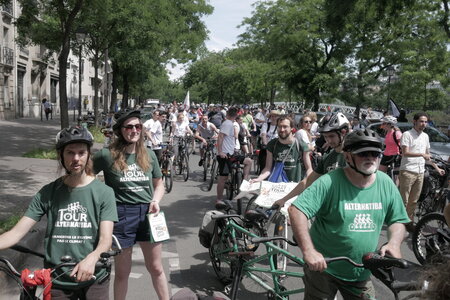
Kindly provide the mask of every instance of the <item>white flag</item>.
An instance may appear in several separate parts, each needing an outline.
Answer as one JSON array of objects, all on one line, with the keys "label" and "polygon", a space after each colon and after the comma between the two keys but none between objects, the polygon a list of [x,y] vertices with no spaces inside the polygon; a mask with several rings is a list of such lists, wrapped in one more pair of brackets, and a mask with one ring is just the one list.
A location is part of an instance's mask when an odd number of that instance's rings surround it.
[{"label": "white flag", "polygon": [[392,116],[397,117],[399,117],[400,113],[398,108],[394,101],[391,98],[389,101],[390,106],[388,110],[392,112]]},{"label": "white flag", "polygon": [[190,106],[190,100],[189,91],[188,91],[184,100],[184,110],[188,110]]}]

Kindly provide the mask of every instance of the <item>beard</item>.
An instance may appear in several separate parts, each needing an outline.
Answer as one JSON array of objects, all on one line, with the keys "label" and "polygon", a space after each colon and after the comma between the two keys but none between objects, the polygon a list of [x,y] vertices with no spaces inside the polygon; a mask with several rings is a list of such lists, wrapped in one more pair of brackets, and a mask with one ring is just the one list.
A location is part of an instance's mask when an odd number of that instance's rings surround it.
[{"label": "beard", "polygon": [[290,134],[290,132],[286,133],[278,133],[278,137],[283,140],[285,140],[289,138]]},{"label": "beard", "polygon": [[375,173],[378,169],[379,164],[378,161],[374,161],[376,162],[366,162],[362,163],[359,167],[359,171],[367,175],[370,175]]}]

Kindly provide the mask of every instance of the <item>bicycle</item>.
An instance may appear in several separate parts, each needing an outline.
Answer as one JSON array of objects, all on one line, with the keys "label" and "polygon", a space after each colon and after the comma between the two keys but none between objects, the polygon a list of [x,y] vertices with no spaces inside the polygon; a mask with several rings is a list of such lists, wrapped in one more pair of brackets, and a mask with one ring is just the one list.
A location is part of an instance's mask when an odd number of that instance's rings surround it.
[{"label": "bicycle", "polygon": [[239,188],[243,180],[243,168],[241,165],[239,156],[228,156],[228,158],[231,162],[231,169],[227,179],[225,183],[226,198],[230,200],[232,200],[234,196],[238,194],[239,192]]},{"label": "bicycle", "polygon": [[[41,293],[36,297],[37,290],[37,285],[25,280],[28,278],[33,278],[36,272],[47,272],[46,269],[38,270],[30,274],[28,268],[21,272],[16,269],[8,259],[4,257],[0,257],[0,271],[2,271],[16,282],[20,290],[20,300],[38,300],[50,286],[51,283],[52,283],[60,277],[71,272],[78,262],[73,262],[71,256],[63,256],[61,259],[61,263],[51,268],[50,267],[51,282],[44,286]],[[109,279],[111,272],[112,264],[110,258],[121,253],[122,249],[116,237],[113,235],[113,244],[115,244],[117,248],[100,254],[100,258],[96,265],[96,270],[100,269],[104,269],[107,271],[99,278],[93,277],[98,283],[102,283]],[[44,259],[45,257],[42,253],[38,253],[26,247],[18,245],[16,245],[9,248],[20,252],[33,255]]]},{"label": "bicycle", "polygon": [[[216,148],[215,146],[217,141],[212,139],[208,138],[206,148],[205,146],[203,157],[201,158],[203,161],[203,181],[207,181],[208,174],[213,177],[213,172],[208,172],[210,168],[211,168],[215,167],[216,161],[215,163],[216,157]],[[208,191],[211,189],[209,187]],[[212,183],[211,186],[212,188]]]},{"label": "bicycle", "polygon": [[178,147],[178,155],[177,155],[174,163],[177,171],[178,176],[179,175],[183,175],[184,182],[185,181],[187,181],[189,177],[189,156],[187,147],[187,139],[184,137],[177,137],[179,143],[175,146]]},{"label": "bicycle", "polygon": [[445,170],[445,175],[441,176],[434,168],[433,166],[426,164],[425,167],[424,181],[421,193],[417,203],[417,210],[416,215],[419,219],[429,213],[436,212],[442,212],[446,203],[447,195],[449,192],[450,174],[450,163],[445,161],[437,155],[433,155],[432,158],[433,162],[437,164],[441,169]]},{"label": "bicycle", "polygon": [[[214,271],[221,282],[226,285],[226,290],[232,300],[237,299],[243,280],[248,279],[267,291],[267,298],[286,300],[292,295],[304,292],[304,288],[298,288],[298,279],[302,278],[305,274],[295,271],[280,270],[276,268],[273,258],[276,254],[280,253],[298,266],[304,266],[304,261],[295,255],[275,245],[273,241],[281,239],[293,246],[297,246],[297,244],[283,237],[260,237],[244,228],[239,224],[245,222],[239,214],[229,214],[227,215],[217,215],[212,217],[216,222],[209,253]],[[363,267],[368,269],[389,288],[397,300],[401,291],[416,291],[421,289],[417,284],[417,280],[421,266],[406,260],[383,257],[375,253],[368,253],[362,257],[362,263],[357,263],[346,257],[325,258],[327,263],[344,260],[357,267]],[[262,254],[255,253],[255,247],[249,248],[249,244],[244,242],[246,239],[254,244],[263,244],[265,247],[256,247],[266,249]],[[293,284],[293,288],[284,284],[288,278],[297,279]],[[261,265],[262,261],[266,261],[266,265]],[[405,298],[410,299],[411,295]],[[416,293],[412,296],[420,295]]]},{"label": "bicycle", "polygon": [[173,153],[170,148],[170,145],[166,143],[167,144],[162,143],[164,144],[161,144],[162,149],[161,160],[160,165],[161,163],[161,171],[163,176],[163,180],[165,187],[167,193],[170,193],[172,189],[173,185],[173,166],[172,159]]},{"label": "bicycle", "polygon": [[436,261],[442,258],[442,255],[450,253],[450,230],[442,213],[429,213],[420,219],[416,226],[412,236],[412,245],[413,251],[417,259],[422,265]]}]

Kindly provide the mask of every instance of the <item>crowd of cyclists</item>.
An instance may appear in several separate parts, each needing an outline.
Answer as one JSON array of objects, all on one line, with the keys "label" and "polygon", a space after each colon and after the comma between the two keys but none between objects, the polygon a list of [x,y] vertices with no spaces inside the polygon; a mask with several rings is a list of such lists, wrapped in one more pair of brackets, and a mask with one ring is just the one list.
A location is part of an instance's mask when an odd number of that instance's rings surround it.
[{"label": "crowd of cyclists", "polygon": [[[276,182],[298,182],[297,186],[286,196],[275,201],[281,208],[291,199],[299,196],[288,209],[293,233],[303,253],[305,261],[305,299],[332,299],[338,290],[347,299],[371,299],[375,296],[367,272],[339,264],[329,268],[324,260],[332,244],[334,254],[344,255],[358,261],[363,253],[375,251],[383,222],[389,227],[388,243],[381,248],[381,253],[401,257],[400,245],[405,236],[405,229],[411,233],[414,229],[414,210],[423,180],[423,166],[426,162],[431,164],[429,139],[423,131],[427,124],[427,114],[419,113],[414,116],[413,129],[402,134],[396,125],[396,117],[385,115],[381,120],[386,134],[384,142],[377,133],[366,127],[369,123],[365,116],[349,118],[341,112],[328,112],[319,121],[315,112],[304,111],[296,124],[296,114],[285,110],[283,106],[264,108],[245,105],[195,105],[188,107],[175,104],[154,107],[150,119],[144,120],[140,110],[123,110],[110,117],[106,125],[112,129],[114,136],[102,150],[92,154],[93,137],[86,128],[78,127],[63,129],[56,138],[59,163],[65,174],[39,191],[34,198],[26,214],[14,228],[0,236],[0,249],[7,248],[18,242],[43,215],[47,215],[48,223],[45,240],[46,266],[54,266],[58,258],[65,254],[71,255],[80,262],[74,269],[61,275],[61,281],[54,285],[51,294],[58,299],[107,299],[109,281],[98,283],[95,263],[111,242],[112,232],[118,239],[124,250],[115,259],[114,299],[125,299],[132,262],[132,246],[138,242],[144,255],[146,265],[159,299],[169,299],[168,284],[162,266],[162,244],[152,240],[147,214],[158,214],[164,193],[160,164],[165,141],[172,148],[174,162],[185,151],[195,153],[198,147],[200,158],[197,166],[203,167],[206,148],[213,141],[218,165],[215,203],[210,206],[222,209],[232,204],[222,198],[228,176],[236,161],[243,165],[243,178],[252,183],[265,180]],[[397,180],[382,173],[395,161],[400,161],[400,173]],[[93,176],[103,170],[106,186]],[[450,209],[447,204],[444,213],[450,224]],[[439,173],[444,176],[444,170],[433,164]]]}]

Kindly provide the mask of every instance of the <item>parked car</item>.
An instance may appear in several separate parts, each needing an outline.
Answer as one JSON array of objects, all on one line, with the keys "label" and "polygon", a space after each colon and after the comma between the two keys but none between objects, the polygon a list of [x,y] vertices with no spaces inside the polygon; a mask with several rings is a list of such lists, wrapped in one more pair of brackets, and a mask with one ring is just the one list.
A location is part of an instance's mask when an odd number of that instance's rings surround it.
[{"label": "parked car", "polygon": [[[443,160],[447,161],[450,155],[450,138],[437,129],[431,126],[427,126],[424,131],[424,132],[428,134],[430,142],[431,152],[437,154],[442,157]],[[384,138],[385,134],[384,130],[381,128],[382,122],[378,122],[370,124],[370,125],[367,127],[377,132],[380,136]],[[413,127],[413,123],[396,123],[397,127],[403,132],[409,130]]]}]

